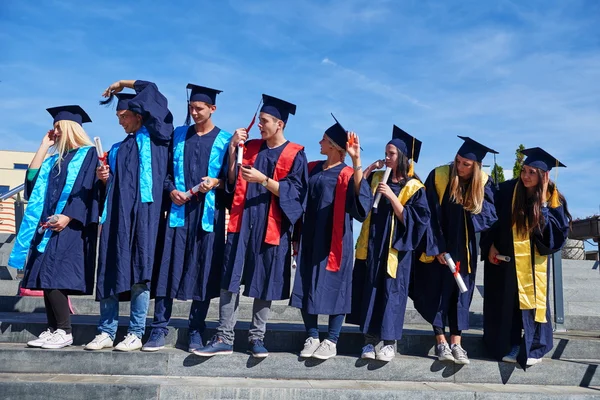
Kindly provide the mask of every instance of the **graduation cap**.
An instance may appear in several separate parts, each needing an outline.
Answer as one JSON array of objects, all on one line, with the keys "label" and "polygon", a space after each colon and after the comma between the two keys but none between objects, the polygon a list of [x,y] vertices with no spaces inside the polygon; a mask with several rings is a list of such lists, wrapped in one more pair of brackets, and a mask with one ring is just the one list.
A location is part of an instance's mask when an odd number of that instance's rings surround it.
[{"label": "graduation cap", "polygon": [[264,94],[263,93],[262,98],[263,105],[260,111],[268,114],[276,118],[281,120],[286,124],[290,114],[295,115],[296,109],[296,105],[280,99]]},{"label": "graduation cap", "polygon": [[49,108],[47,110],[53,118],[55,123],[64,120],[73,121],[81,125],[84,123],[92,122],[90,118],[86,112],[78,105],[68,105],[64,106]]},{"label": "graduation cap", "polygon": [[[216,105],[216,98],[218,94],[223,92],[220,90],[210,88],[189,83],[188,83],[186,87],[186,91],[189,90],[192,92],[187,95],[188,106],[190,102],[198,101],[203,102],[210,105]],[[190,125],[191,121],[189,106],[185,122],[185,125]]]},{"label": "graduation cap", "polygon": [[544,150],[538,147],[535,147],[522,150],[522,154],[527,157],[523,164],[531,167],[540,169],[546,172],[550,170],[555,167],[567,167],[557,159],[548,153]]},{"label": "graduation cap", "polygon": [[467,159],[481,163],[487,153],[498,154],[498,152],[481,144],[470,138],[462,136],[457,136],[465,141],[464,142],[457,152],[458,155]]},{"label": "graduation cap", "polygon": [[129,105],[129,101],[137,95],[133,93],[118,93],[114,95],[116,96],[118,100],[116,108],[117,111],[126,110],[128,110]]},{"label": "graduation cap", "polygon": [[393,126],[392,140],[387,144],[392,144],[396,146],[402,153],[412,160],[412,162],[409,167],[408,175],[413,177],[414,173],[414,163],[418,161],[421,149],[422,142],[414,137],[395,125]]},{"label": "graduation cap", "polygon": [[347,132],[335,117],[333,114],[331,114],[335,121],[335,123],[325,131],[325,135],[338,146],[343,150],[346,150],[346,145],[348,138]]}]

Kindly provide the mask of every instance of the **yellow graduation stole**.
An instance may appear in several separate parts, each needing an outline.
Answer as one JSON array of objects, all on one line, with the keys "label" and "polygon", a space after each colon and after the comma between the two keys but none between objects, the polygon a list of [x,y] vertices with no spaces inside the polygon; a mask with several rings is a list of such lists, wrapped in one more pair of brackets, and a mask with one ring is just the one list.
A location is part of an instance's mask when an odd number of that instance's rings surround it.
[{"label": "yellow graduation stole", "polygon": [[[438,197],[439,204],[442,205],[443,200],[446,189],[449,183],[451,169],[451,165],[443,165],[435,168],[435,186]],[[464,213],[465,219],[465,241],[467,249],[467,257],[468,273],[471,273],[470,258],[470,252],[468,247],[469,239],[468,228],[466,216],[466,212]],[[424,253],[422,253],[419,260],[424,263],[429,263],[434,262],[435,256],[428,256]],[[484,171],[481,171],[481,176],[483,187],[487,184],[488,176]]]},{"label": "yellow graduation stole", "polygon": [[[525,310],[535,309],[535,322],[542,323],[546,323],[547,277],[547,265],[548,257],[540,255],[538,250],[534,247],[533,261],[531,257],[531,240],[530,236],[527,232],[520,234],[517,231],[516,224],[513,224],[512,230],[514,250],[514,255],[519,297],[520,309]],[[556,208],[560,206],[557,188],[549,198],[551,207]],[[517,185],[516,184],[513,192],[512,205],[514,210],[514,205]]]},{"label": "yellow graduation stole", "polygon": [[[370,212],[362,225],[360,234],[356,246],[356,258],[360,260],[366,260],[368,251],[369,230],[370,226],[371,212]],[[391,225],[387,268],[387,272],[390,277],[396,278],[398,263],[398,251],[392,247],[392,243],[395,221],[394,215],[391,215],[392,221]],[[400,203],[404,206],[409,199],[421,188],[425,186],[417,179],[410,179],[401,190],[398,196]],[[383,171],[378,171],[373,174],[371,185],[371,192],[375,195],[376,190],[384,175]]]}]

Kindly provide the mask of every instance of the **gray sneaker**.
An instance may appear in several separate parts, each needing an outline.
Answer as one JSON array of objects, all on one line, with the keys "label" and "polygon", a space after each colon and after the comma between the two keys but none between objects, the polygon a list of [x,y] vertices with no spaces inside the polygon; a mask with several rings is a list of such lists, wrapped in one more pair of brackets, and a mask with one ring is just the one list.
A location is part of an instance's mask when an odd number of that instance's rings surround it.
[{"label": "gray sneaker", "polygon": [[337,352],[336,347],[336,343],[331,342],[326,338],[319,346],[316,350],[312,355],[312,357],[322,360],[326,360],[335,356],[336,356]]},{"label": "gray sneaker", "polygon": [[470,364],[470,360],[468,358],[466,350],[463,349],[460,344],[453,344],[451,347],[452,356],[453,356],[455,360],[453,361],[457,364],[461,364],[465,365]]},{"label": "gray sneaker", "polygon": [[454,362],[455,358],[447,342],[437,344],[435,350],[435,354],[439,361],[450,361]]},{"label": "gray sneaker", "polygon": [[306,339],[303,350],[300,353],[300,357],[305,358],[307,358],[312,357],[314,352],[319,348],[320,344],[320,342],[318,338],[317,338],[310,337]]}]

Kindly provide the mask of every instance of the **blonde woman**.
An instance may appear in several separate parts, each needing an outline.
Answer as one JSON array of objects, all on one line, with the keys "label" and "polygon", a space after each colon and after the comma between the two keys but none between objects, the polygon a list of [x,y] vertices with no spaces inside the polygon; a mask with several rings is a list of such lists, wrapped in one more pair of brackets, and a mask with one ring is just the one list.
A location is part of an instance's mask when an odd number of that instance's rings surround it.
[{"label": "blonde woman", "polygon": [[[30,200],[8,264],[20,270],[25,269],[22,287],[29,289],[43,290],[49,328],[36,339],[28,342],[28,346],[49,349],[57,349],[73,344],[68,296],[73,294],[88,295],[93,291],[98,221],[97,184],[96,174],[97,156],[88,136],[82,127],[83,123],[92,121],[80,106],[65,106],[47,109],[54,119],[54,127],[46,133],[38,150],[28,168],[25,185],[25,196]],[[50,149],[54,154],[45,158]]]},{"label": "blonde woman", "polygon": [[[477,246],[475,234],[489,229],[497,219],[493,200],[492,181],[482,170],[482,161],[487,153],[498,154],[495,151],[467,137],[458,136],[465,141],[457,153],[453,163],[435,168],[429,175],[425,183],[429,206],[431,213],[430,228],[426,238],[426,253],[420,257],[414,270],[412,294],[416,309],[433,327],[436,340],[435,353],[439,361],[452,361],[458,364],[469,364],[467,353],[461,346],[461,332],[469,328],[469,310],[474,290],[477,264]],[[448,254],[459,267],[459,272],[467,288],[466,292],[460,293],[454,277],[447,265],[446,258]],[[445,325],[450,327],[450,346],[445,337]]]}]

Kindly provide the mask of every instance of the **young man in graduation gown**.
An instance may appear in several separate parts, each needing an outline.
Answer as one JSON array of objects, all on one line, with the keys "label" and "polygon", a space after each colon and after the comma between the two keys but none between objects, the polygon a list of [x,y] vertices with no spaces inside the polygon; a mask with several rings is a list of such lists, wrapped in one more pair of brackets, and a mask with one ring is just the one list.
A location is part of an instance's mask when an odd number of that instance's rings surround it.
[{"label": "young man in graduation gown", "polygon": [[[353,273],[352,290],[352,313],[345,319],[348,323],[360,325],[360,329],[365,337],[365,344],[361,352],[361,359],[376,359],[387,363],[395,358],[395,341],[402,339],[404,318],[407,301],[410,273],[414,259],[413,254],[425,232],[429,223],[430,215],[423,184],[414,173],[413,164],[408,161],[418,162],[421,146],[421,142],[398,127],[394,125],[392,139],[385,147],[385,166],[392,171],[388,179],[384,181],[385,174],[382,170],[370,174],[379,162],[373,163],[365,172],[373,194],[381,196],[377,208],[373,207],[363,225],[356,246],[356,259]],[[376,347],[380,340],[384,342],[376,351]]]},{"label": "young man in graduation gown", "polygon": [[[152,329],[149,340],[142,346],[142,351],[156,351],[164,347],[174,299],[183,300],[192,300],[189,316],[188,347],[190,352],[202,347],[202,336],[211,299],[219,296],[225,241],[225,202],[223,191],[227,168],[222,168],[232,135],[214,125],[212,116],[216,109],[216,97],[221,91],[188,83],[187,89],[191,91],[188,100],[188,114],[185,125],[175,129],[171,146],[169,167],[164,186],[165,193],[171,197],[165,204],[169,214],[157,246],[160,250],[155,261],[157,265],[152,290],[156,296]],[[190,116],[194,119],[194,124],[190,126]],[[197,192],[192,189],[198,185]]]},{"label": "young man in graduation gown", "polygon": [[[99,213],[98,196],[99,183],[96,177],[97,156],[90,139],[81,125],[92,121],[80,106],[72,105],[46,109],[54,118],[54,128],[47,132],[27,171],[25,183],[25,197],[29,202],[8,262],[9,266],[25,271],[21,285],[25,289],[43,290],[45,307],[49,327],[38,338],[28,342],[27,346],[48,349],[58,349],[72,344],[73,340],[68,295],[89,295],[93,293]],[[56,151],[46,159],[51,147]]]},{"label": "young man in graduation gown", "polygon": [[[496,359],[512,363],[519,362],[524,368],[537,364],[553,347],[553,333],[548,292],[550,275],[547,269],[548,255],[560,251],[567,238],[571,219],[564,196],[557,190],[556,183],[549,180],[549,172],[552,168],[565,166],[541,148],[536,147],[522,151],[526,158],[519,178],[501,183],[495,197],[498,220],[490,231],[482,237],[482,257],[485,261],[484,286],[484,341],[489,351]],[[498,255],[511,257],[508,261],[499,259]]]},{"label": "young man in graduation gown", "polygon": [[[121,351],[130,351],[142,348],[141,338],[144,333],[149,301],[149,285],[152,276],[157,238],[159,226],[164,219],[162,211],[163,186],[167,170],[169,143],[173,134],[172,115],[168,109],[167,99],[161,94],[154,83],[139,80],[135,81],[118,81],[109,86],[104,93],[105,98],[116,94],[119,100],[116,115],[127,136],[123,141],[112,146],[108,153],[108,165],[98,168],[98,176],[105,184],[105,200],[101,221],[102,226],[99,249],[96,296],[100,303],[100,320],[98,328],[99,333],[94,340],[86,345],[86,350],[98,350],[113,345],[118,325],[118,314],[119,301],[131,301],[130,321],[127,336],[115,348]],[[135,89],[135,95],[125,95],[118,93],[126,87]]]},{"label": "young man in graduation gown", "polygon": [[[263,343],[271,301],[289,299],[291,267],[291,241],[294,224],[300,219],[305,210],[307,187],[307,163],[303,147],[285,139],[284,132],[289,114],[295,114],[296,106],[290,103],[264,94],[259,116],[260,140],[249,140],[246,129],[237,129],[229,146],[229,165],[227,190],[233,193],[233,201],[230,215],[220,298],[220,317],[216,336],[203,349],[193,352],[201,357],[232,353],[235,327],[241,284],[245,286],[243,295],[254,298],[253,317],[249,333],[249,350],[252,355],[261,358],[269,355]],[[237,166],[235,152],[241,140],[245,142],[242,166]]]},{"label": "young man in graduation gown", "polygon": [[[300,356],[321,359],[329,359],[337,354],[337,344],[345,315],[351,311],[353,253],[353,220],[364,221],[370,209],[372,197],[367,181],[363,178],[358,137],[355,133],[346,131],[338,121],[326,130],[320,143],[322,154],[327,156],[327,160],[308,163],[309,178],[308,200],[303,222],[299,228],[300,242],[296,272],[290,305],[301,309],[304,322],[308,337]],[[329,315],[328,337],[322,342],[319,341],[318,314]],[[351,156],[353,167],[348,166],[343,162],[347,152]]]},{"label": "young man in graduation gown", "polygon": [[[469,328],[469,310],[475,286],[478,251],[475,234],[490,229],[497,219],[493,201],[492,180],[481,169],[481,163],[487,153],[498,154],[495,151],[467,137],[459,137],[465,141],[459,149],[452,164],[440,166],[431,171],[425,183],[428,202],[431,213],[430,228],[427,233],[425,254],[420,256],[414,269],[413,296],[415,308],[432,325],[436,339],[436,355],[440,361],[452,361],[458,364],[469,364],[467,352],[461,345],[461,332]],[[444,257],[447,252],[453,259],[466,286],[467,292],[461,293]],[[450,329],[450,346],[446,340],[445,331],[446,324]]]}]

